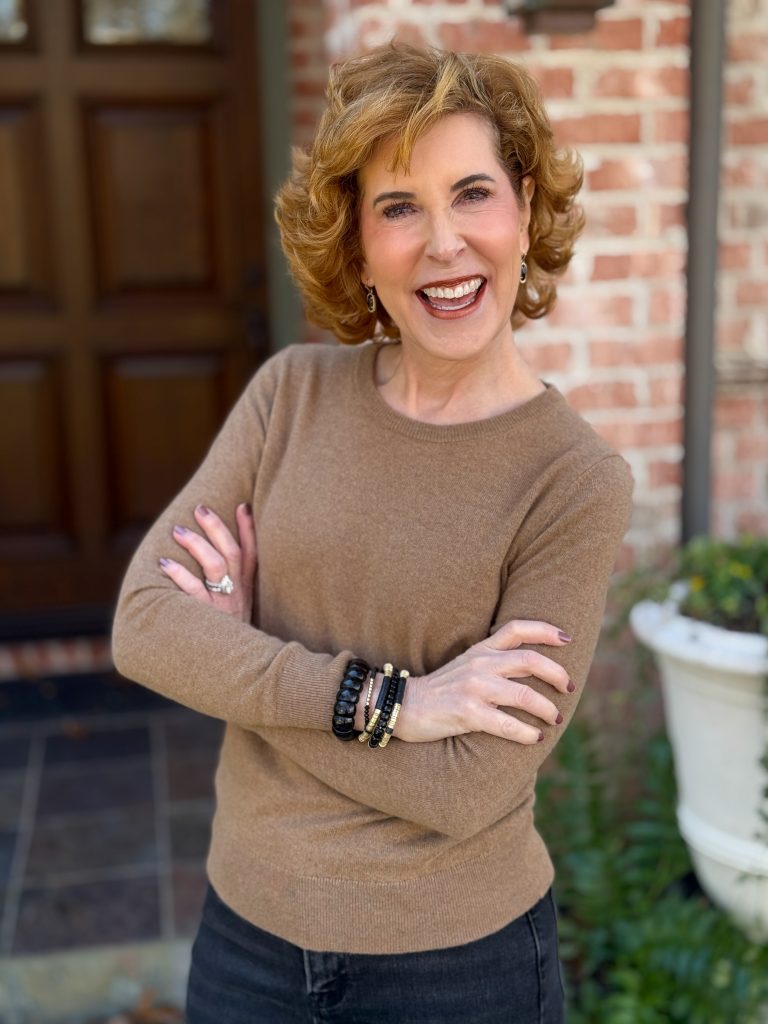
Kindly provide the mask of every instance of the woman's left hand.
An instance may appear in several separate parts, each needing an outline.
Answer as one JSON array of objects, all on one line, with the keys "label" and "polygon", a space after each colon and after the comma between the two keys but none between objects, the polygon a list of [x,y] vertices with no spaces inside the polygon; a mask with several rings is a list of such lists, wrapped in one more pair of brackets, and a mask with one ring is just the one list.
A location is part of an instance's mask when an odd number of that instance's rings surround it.
[{"label": "woman's left hand", "polygon": [[[160,559],[160,567],[163,573],[171,579],[181,591],[201,602],[210,604],[248,623],[252,622],[257,552],[255,526],[251,507],[245,503],[238,505],[235,514],[238,536],[237,541],[219,516],[205,505],[198,505],[194,511],[195,520],[203,532],[203,536],[182,526],[174,527],[173,538],[201,567],[202,579],[171,558]],[[234,585],[233,593],[212,592],[206,587],[203,579],[218,584],[227,575]]]}]

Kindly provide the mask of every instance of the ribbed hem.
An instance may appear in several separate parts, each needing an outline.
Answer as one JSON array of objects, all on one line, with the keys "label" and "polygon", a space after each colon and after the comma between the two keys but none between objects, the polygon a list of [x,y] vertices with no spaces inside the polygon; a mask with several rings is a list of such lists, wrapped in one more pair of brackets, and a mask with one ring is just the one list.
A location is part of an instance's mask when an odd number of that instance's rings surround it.
[{"label": "ribbed hem", "polygon": [[362,344],[354,353],[358,360],[357,369],[357,387],[365,403],[366,418],[394,431],[417,440],[439,443],[462,441],[503,434],[523,422],[552,415],[557,405],[566,401],[555,386],[543,380],[546,390],[510,410],[488,418],[464,423],[438,425],[415,420],[398,413],[384,401],[375,383],[375,365],[378,350],[382,347],[380,342]]},{"label": "ribbed hem", "polygon": [[504,849],[421,877],[387,882],[294,875],[260,857],[256,835],[252,843],[233,845],[217,842],[215,833],[208,864],[209,877],[218,894],[236,913],[257,926],[300,947],[318,951],[375,954],[414,952],[460,945],[494,933],[530,909],[549,889],[555,872],[541,838],[532,828],[523,842],[517,835],[514,850]]}]

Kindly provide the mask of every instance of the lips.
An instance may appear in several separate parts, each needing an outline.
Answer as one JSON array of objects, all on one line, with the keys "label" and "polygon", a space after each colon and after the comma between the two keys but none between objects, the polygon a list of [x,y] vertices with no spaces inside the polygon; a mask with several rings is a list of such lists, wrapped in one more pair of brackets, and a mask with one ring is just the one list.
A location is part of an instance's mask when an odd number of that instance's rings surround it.
[{"label": "lips", "polygon": [[428,311],[434,315],[443,316],[468,311],[476,305],[485,289],[486,279],[480,276],[461,278],[443,282],[434,282],[417,291],[417,296]]}]

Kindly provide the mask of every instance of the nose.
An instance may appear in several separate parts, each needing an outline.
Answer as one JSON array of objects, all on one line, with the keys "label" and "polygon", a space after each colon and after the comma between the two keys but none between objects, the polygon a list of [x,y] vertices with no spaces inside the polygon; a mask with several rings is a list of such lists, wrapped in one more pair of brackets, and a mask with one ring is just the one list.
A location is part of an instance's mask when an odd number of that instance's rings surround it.
[{"label": "nose", "polygon": [[458,233],[450,213],[440,213],[430,217],[428,223],[428,235],[425,248],[425,254],[437,262],[449,264],[461,253],[465,246],[464,238]]}]

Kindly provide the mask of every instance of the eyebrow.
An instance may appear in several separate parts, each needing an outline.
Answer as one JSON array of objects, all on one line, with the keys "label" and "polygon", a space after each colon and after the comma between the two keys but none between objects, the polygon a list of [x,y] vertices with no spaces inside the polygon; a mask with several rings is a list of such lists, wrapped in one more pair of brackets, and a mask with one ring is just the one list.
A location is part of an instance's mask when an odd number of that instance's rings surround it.
[{"label": "eyebrow", "polygon": [[[450,191],[455,192],[459,191],[472,183],[479,181],[486,181],[491,183],[495,183],[495,179],[491,176],[485,173],[479,173],[471,174],[461,179],[451,186]],[[411,200],[415,198],[415,194],[410,192],[398,191],[380,193],[373,201],[373,207],[382,202],[397,200],[402,201],[407,200]]]}]

